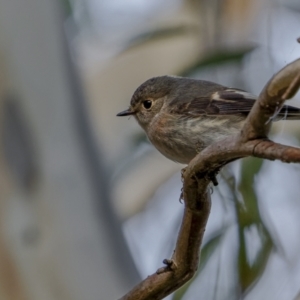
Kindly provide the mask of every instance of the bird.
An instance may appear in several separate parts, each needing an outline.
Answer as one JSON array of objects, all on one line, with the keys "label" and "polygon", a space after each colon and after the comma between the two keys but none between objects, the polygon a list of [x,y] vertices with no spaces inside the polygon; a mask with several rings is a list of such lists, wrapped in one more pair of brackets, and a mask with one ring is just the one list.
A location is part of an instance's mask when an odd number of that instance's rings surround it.
[{"label": "bird", "polygon": [[[160,152],[166,157],[178,163],[187,164],[199,153],[208,146],[225,138],[239,133],[247,117],[257,98],[257,96],[240,89],[227,87],[213,82],[203,80],[174,76],[167,75],[150,78],[140,85],[135,91],[131,99],[129,108],[117,114],[117,116],[134,116],[137,121],[146,133],[147,137],[154,146]],[[285,105],[278,108],[277,113],[271,118],[270,122],[281,120],[300,120],[300,109],[292,106]]]}]

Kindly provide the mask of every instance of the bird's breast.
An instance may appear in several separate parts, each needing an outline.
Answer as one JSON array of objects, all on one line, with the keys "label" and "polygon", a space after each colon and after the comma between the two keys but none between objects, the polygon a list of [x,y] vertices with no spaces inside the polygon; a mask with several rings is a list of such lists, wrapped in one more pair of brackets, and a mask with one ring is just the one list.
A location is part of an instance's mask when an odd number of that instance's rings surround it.
[{"label": "bird's breast", "polygon": [[231,119],[227,117],[202,116],[194,117],[183,117],[166,113],[159,113],[152,121],[150,125],[146,130],[148,137],[151,142],[163,155],[172,160],[180,163],[187,164],[199,153],[206,147],[213,143],[221,140],[227,137],[238,133],[242,125],[243,121],[237,118]]},{"label": "bird's breast", "polygon": [[147,133],[148,137],[151,142],[163,155],[172,160],[180,163],[187,164],[197,153],[197,145],[204,145],[200,140],[200,136],[196,139],[191,137],[186,122],[180,122],[177,116],[174,116],[166,114],[162,114],[155,118],[149,127]]}]

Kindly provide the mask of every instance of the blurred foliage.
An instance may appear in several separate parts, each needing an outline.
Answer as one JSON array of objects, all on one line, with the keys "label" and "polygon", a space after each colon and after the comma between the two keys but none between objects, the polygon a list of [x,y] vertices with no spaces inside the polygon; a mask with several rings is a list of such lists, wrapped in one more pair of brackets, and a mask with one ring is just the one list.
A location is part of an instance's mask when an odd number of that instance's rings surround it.
[{"label": "blurred foliage", "polygon": [[[242,199],[238,199],[237,194],[233,192],[235,203],[235,209],[238,225],[239,244],[238,269],[241,293],[243,294],[248,291],[259,278],[264,271],[272,250],[274,248],[274,244],[270,234],[260,214],[258,200],[254,187],[255,176],[257,175],[261,168],[263,160],[255,158],[247,158],[242,161],[241,180],[238,185],[238,189],[241,193]],[[253,262],[251,263],[247,254],[246,236],[247,232],[251,227],[256,229],[256,231],[260,240],[260,248],[256,254]]]},{"label": "blurred foliage", "polygon": [[136,47],[145,45],[148,43],[152,43],[156,41],[168,39],[166,38],[172,38],[178,36],[182,36],[191,33],[197,33],[197,30],[195,26],[181,25],[177,26],[174,26],[156,29],[154,30],[150,30],[142,33],[136,36],[129,40],[127,44],[124,47],[122,52],[124,52],[128,50],[131,50]]},{"label": "blurred foliage", "polygon": [[[203,57],[203,55],[189,66],[183,70],[179,71],[178,74],[180,76],[187,76],[194,72],[202,69],[203,68],[216,66],[225,63],[231,63],[229,62],[240,63],[244,58],[244,57],[257,47],[253,45],[249,45],[244,47],[229,49],[220,49]],[[183,36],[187,34],[197,34],[199,29],[195,26],[183,25],[169,27],[161,28],[144,32],[132,38],[123,48],[122,53],[140,46],[144,46],[149,43],[179,36]]]},{"label": "blurred foliage", "polygon": [[212,53],[204,57],[202,57],[198,60],[194,62],[193,63],[192,65],[181,71],[179,73],[180,76],[188,76],[192,73],[199,71],[203,68],[210,67],[212,67],[226,63],[241,63],[245,56],[246,55],[255,49],[256,47],[252,46],[248,46],[240,49],[220,49],[214,53]]},{"label": "blurred foliage", "polygon": [[73,12],[72,6],[70,0],[61,0],[64,10],[64,11],[67,16],[71,16]]}]

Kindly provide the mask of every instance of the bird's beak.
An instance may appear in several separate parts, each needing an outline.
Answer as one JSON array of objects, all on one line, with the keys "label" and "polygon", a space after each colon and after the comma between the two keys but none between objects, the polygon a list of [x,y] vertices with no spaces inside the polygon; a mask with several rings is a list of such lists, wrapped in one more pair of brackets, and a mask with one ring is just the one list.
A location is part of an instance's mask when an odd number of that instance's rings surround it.
[{"label": "bird's beak", "polygon": [[117,114],[117,116],[124,116],[133,115],[137,112],[131,110],[130,108],[128,109],[123,111]]}]

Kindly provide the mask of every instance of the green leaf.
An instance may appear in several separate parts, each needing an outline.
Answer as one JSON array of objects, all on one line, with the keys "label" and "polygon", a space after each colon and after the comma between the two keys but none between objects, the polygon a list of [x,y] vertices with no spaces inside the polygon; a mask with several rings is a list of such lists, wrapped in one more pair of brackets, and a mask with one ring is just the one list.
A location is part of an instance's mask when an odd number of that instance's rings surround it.
[{"label": "green leaf", "polygon": [[241,176],[241,180],[239,184],[238,188],[243,198],[243,203],[237,202],[236,204],[239,211],[240,219],[239,217],[242,226],[249,226],[254,223],[259,224],[262,222],[260,215],[258,204],[258,200],[253,186],[255,179],[255,177],[260,170],[262,166],[263,161],[262,159],[252,158],[246,158],[242,161]]},{"label": "green leaf", "polygon": [[203,68],[210,67],[226,63],[238,62],[242,61],[242,60],[245,56],[256,48],[255,46],[249,46],[239,49],[230,49],[232,50],[227,49],[219,50],[204,57],[202,57],[190,66],[185,69],[180,71],[179,74],[181,76],[189,76],[190,74],[200,70]]},{"label": "green leaf", "polygon": [[240,238],[240,245],[238,263],[239,272],[240,288],[242,293],[244,294],[248,292],[260,278],[264,271],[270,256],[271,252],[274,247],[273,242],[267,230],[263,226],[259,226],[258,231],[259,229],[259,235],[262,245],[260,249],[256,255],[254,263],[250,265],[247,257],[245,241],[245,227],[241,231],[242,235]]},{"label": "green leaf", "polygon": [[[243,198],[243,201],[239,201],[236,197],[235,200],[236,213],[238,222],[239,247],[238,262],[238,266],[240,289],[243,294],[249,291],[259,279],[265,269],[272,250],[274,247],[274,243],[270,234],[261,217],[259,209],[257,196],[254,187],[254,183],[255,177],[262,167],[262,160],[255,158],[247,158],[242,161],[241,179],[238,188]],[[250,265],[247,255],[246,242],[245,236],[247,231],[252,226],[256,227],[261,243],[261,247],[257,253],[254,261],[252,265]]]},{"label": "green leaf", "polygon": [[[272,251],[275,247],[272,237],[264,223],[264,221],[261,217],[259,209],[258,200],[254,187],[255,176],[260,172],[263,162],[261,159],[253,158],[248,158],[242,160],[241,179],[238,185],[238,188],[242,197],[238,197],[237,195],[235,179],[233,176],[227,177],[222,173],[226,183],[231,191],[235,206],[235,210],[238,228],[239,247],[237,261],[237,270],[239,282],[239,287],[237,288],[241,293],[241,299],[254,286],[264,272]],[[254,226],[257,231],[261,246],[256,255],[252,263],[250,263],[247,254],[246,234],[249,229]]]},{"label": "green leaf", "polygon": [[72,14],[72,6],[69,0],[62,0],[62,2],[66,15],[69,16]]},{"label": "green leaf", "polygon": [[130,49],[132,49],[145,44],[154,42],[156,41],[174,37],[184,35],[188,33],[195,32],[196,28],[191,26],[185,25],[178,25],[180,26],[176,26],[161,28],[154,30],[147,31],[136,36],[130,40],[129,41],[124,47],[124,49],[120,52],[124,52]]},{"label": "green leaf", "polygon": [[203,246],[201,250],[201,255],[199,264],[198,269],[193,279],[188,282],[174,293],[173,296],[172,300],[181,300],[191,285],[206,265],[209,259],[212,255],[219,244],[223,235],[226,229],[222,229]]}]

